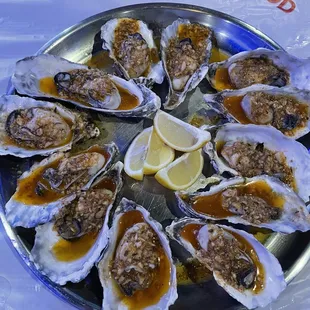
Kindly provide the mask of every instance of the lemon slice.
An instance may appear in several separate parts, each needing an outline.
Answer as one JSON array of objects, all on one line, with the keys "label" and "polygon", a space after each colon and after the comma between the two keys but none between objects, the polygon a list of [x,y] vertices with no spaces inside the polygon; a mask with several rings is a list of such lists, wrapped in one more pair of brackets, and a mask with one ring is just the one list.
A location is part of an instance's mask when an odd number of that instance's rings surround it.
[{"label": "lemon slice", "polygon": [[127,174],[131,177],[136,180],[143,180],[144,167],[144,163],[147,153],[148,148],[153,127],[151,127],[142,131],[133,141],[128,149],[124,159],[124,169]]},{"label": "lemon slice", "polygon": [[201,149],[185,154],[180,157],[171,163],[166,167],[157,172],[155,176],[156,180],[162,185],[167,188],[174,190],[180,190],[185,189],[191,186],[198,178],[202,172],[203,166],[203,157],[201,153]]},{"label": "lemon slice", "polygon": [[174,160],[175,153],[173,149],[168,146],[158,137],[157,133],[153,129],[151,136],[149,146],[147,153],[146,159],[144,163],[144,174],[148,175],[149,174],[154,174],[158,171],[166,166]]},{"label": "lemon slice", "polygon": [[205,144],[211,139],[210,133],[202,130],[193,126],[174,117],[162,111],[158,111],[155,117],[154,122],[154,127],[156,132],[163,142],[172,148],[179,151],[186,152],[191,152],[196,150],[200,148]]}]

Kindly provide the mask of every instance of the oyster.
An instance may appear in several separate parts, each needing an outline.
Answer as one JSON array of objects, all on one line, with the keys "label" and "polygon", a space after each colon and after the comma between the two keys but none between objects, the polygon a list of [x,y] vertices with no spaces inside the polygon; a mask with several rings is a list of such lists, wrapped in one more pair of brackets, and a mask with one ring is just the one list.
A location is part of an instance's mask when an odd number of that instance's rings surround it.
[{"label": "oyster", "polygon": [[123,166],[122,162],[118,162],[108,171],[97,179],[88,190],[77,193],[75,200],[63,208],[53,221],[37,227],[34,246],[31,251],[31,258],[39,271],[50,278],[54,282],[63,286],[67,282],[78,282],[85,278],[100,256],[108,241],[108,221],[111,210],[116,197],[122,186],[122,179],[121,175]]},{"label": "oyster", "polygon": [[221,174],[227,172],[234,176],[238,175],[249,178],[264,174],[276,177],[289,186],[306,202],[309,200],[310,174],[310,156],[307,149],[300,143],[283,135],[281,132],[269,126],[230,124],[226,124],[214,130],[212,141],[204,146],[204,151],[208,154],[215,169]]},{"label": "oyster", "polygon": [[109,232],[109,245],[103,257],[98,266],[99,275],[103,288],[104,293],[103,304],[103,309],[167,309],[174,303],[177,298],[176,270],[172,260],[171,252],[168,239],[162,229],[161,225],[150,217],[149,213],[142,207],[133,202],[123,198],[115,212],[112,226]]},{"label": "oyster", "polygon": [[188,92],[197,87],[208,71],[208,62],[211,54],[212,42],[211,44],[212,31],[203,25],[196,23],[191,23],[189,20],[180,18],[175,21],[162,32],[161,43],[161,51],[164,67],[169,83],[169,93],[166,101],[164,104],[164,108],[171,110],[180,105],[185,99]]},{"label": "oyster", "polygon": [[221,220],[225,219],[232,223],[248,225],[267,228],[277,232],[288,233],[292,233],[298,230],[304,232],[310,230],[310,217],[308,209],[302,199],[288,187],[277,179],[267,176],[258,176],[249,179],[240,177],[223,180],[220,184],[212,186],[209,191],[192,193],[180,192],[176,192],[176,196],[179,208],[189,216],[199,217],[205,219]]},{"label": "oyster", "polygon": [[61,99],[72,103],[79,107],[106,113],[122,117],[142,117],[147,116],[160,108],[160,98],[153,92],[143,85],[128,81],[112,75],[109,75],[98,69],[91,69],[84,65],[70,62],[62,58],[56,56],[45,54],[36,56],[28,57],[17,62],[15,72],[12,78],[12,82],[18,93],[36,97],[43,97]]},{"label": "oyster", "polygon": [[5,207],[8,222],[14,227],[21,226],[28,228],[50,221],[59,211],[62,207],[66,205],[74,199],[78,191],[88,189],[96,177],[111,166],[115,157],[118,153],[118,147],[113,143],[102,146],[104,147],[92,146],[87,150],[77,154],[60,153],[54,154],[40,162],[33,165],[29,171],[24,172],[18,181],[16,192],[7,203]]},{"label": "oyster", "polygon": [[59,151],[66,151],[71,149],[73,143],[99,135],[99,129],[95,127],[93,123],[83,115],[69,110],[58,104],[44,101],[37,101],[30,98],[16,96],[4,96],[0,97],[0,155],[13,155],[17,157],[30,157],[36,155],[42,155],[46,156]]},{"label": "oyster", "polygon": [[107,49],[109,51],[109,55],[116,63],[127,80],[133,79],[137,82],[150,86],[154,83],[162,84],[165,74],[163,70],[162,63],[159,58],[158,51],[153,38],[153,33],[143,21],[129,18],[116,18],[108,21],[101,28],[101,37],[103,41],[103,49]]},{"label": "oyster", "polygon": [[261,244],[251,235],[243,231],[231,228],[227,226],[207,224],[203,221],[198,219],[183,218],[174,222],[166,228],[168,235],[184,247],[193,257],[198,259],[200,263],[212,271],[215,281],[229,294],[249,309],[253,309],[257,307],[263,307],[267,305],[277,298],[286,286],[282,269],[277,259]]},{"label": "oyster", "polygon": [[301,90],[263,86],[259,85],[255,85],[241,90],[226,91],[216,94],[209,94],[204,96],[205,101],[215,109],[225,115],[230,121],[245,124],[253,123],[259,125],[271,125],[287,136],[297,139],[306,134],[310,131],[310,92]]},{"label": "oyster", "polygon": [[219,91],[227,89],[241,89],[256,84],[263,84],[278,87],[291,86],[300,89],[310,90],[310,81],[308,77],[308,73],[310,66],[310,59],[300,59],[285,52],[280,50],[274,51],[262,48],[260,48],[255,50],[242,52],[237,54],[222,62],[210,64],[207,76],[207,78],[213,88]]}]

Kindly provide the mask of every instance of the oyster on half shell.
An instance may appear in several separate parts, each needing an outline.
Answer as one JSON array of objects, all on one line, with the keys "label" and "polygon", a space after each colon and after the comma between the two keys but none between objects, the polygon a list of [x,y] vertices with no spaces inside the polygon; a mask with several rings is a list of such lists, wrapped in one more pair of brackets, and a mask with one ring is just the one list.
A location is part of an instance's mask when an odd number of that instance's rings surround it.
[{"label": "oyster on half shell", "polygon": [[34,97],[43,97],[60,99],[74,104],[82,108],[93,110],[122,117],[142,117],[147,116],[160,108],[160,98],[145,86],[141,84],[137,84],[132,81],[127,81],[113,75],[109,75],[98,69],[92,69],[84,65],[71,62],[56,56],[45,54],[36,56],[28,57],[17,62],[14,74],[12,78],[12,82],[18,93]]},{"label": "oyster on half shell", "polygon": [[54,154],[40,162],[33,165],[29,171],[24,172],[18,181],[16,192],[7,203],[5,208],[8,221],[13,227],[20,226],[28,228],[50,221],[60,210],[64,206],[71,202],[76,197],[76,193],[81,190],[87,190],[99,174],[110,168],[119,151],[115,143],[111,143],[101,147],[97,145],[91,147],[85,151],[77,154],[62,153]]},{"label": "oyster on half shell", "polygon": [[275,128],[268,126],[251,125],[229,124],[214,128],[212,140],[204,147],[204,151],[208,154],[215,169],[221,174],[225,172],[235,176],[252,177],[265,174],[278,178],[292,188],[305,202],[309,201],[310,173],[310,156],[307,149],[300,143],[287,137]]},{"label": "oyster on half shell", "polygon": [[204,191],[192,193],[180,192],[175,193],[179,207],[186,215],[209,220],[227,220],[232,223],[267,228],[277,232],[288,233],[292,233],[298,230],[303,232],[310,230],[310,217],[309,212],[303,200],[291,189],[277,179],[266,175],[249,178],[235,177],[228,180],[224,179],[217,185],[212,186],[209,191]]},{"label": "oyster on half shell", "polygon": [[284,135],[297,139],[309,132],[310,128],[310,91],[296,90],[297,89],[271,87],[263,85],[255,85],[239,90],[229,90],[214,94],[208,94],[204,96],[204,99],[212,108],[221,113],[232,122],[238,122],[244,124],[270,125],[281,131]]},{"label": "oyster on half shell", "polygon": [[260,243],[251,235],[243,231],[231,228],[227,226],[207,224],[199,219],[183,218],[173,222],[166,230],[169,236],[175,240],[203,265],[212,271],[215,280],[226,292],[245,306],[250,309],[266,306],[276,299],[285,288],[286,284],[281,266],[276,258]]},{"label": "oyster on half shell", "polygon": [[207,77],[212,87],[219,91],[227,89],[241,89],[256,84],[263,84],[278,87],[291,86],[300,89],[310,90],[310,81],[308,73],[310,68],[310,59],[301,59],[280,50],[275,51],[261,48],[251,51],[245,51],[237,54],[222,62],[210,64]]},{"label": "oyster on half shell", "polygon": [[212,45],[212,30],[201,24],[195,23],[191,23],[189,20],[180,18],[175,21],[162,32],[161,43],[161,53],[165,71],[169,82],[169,92],[164,107],[170,111],[180,105],[185,99],[188,92],[197,87],[205,76],[208,70],[208,64],[211,53]]},{"label": "oyster on half shell", "polygon": [[72,111],[58,104],[44,101],[39,101],[29,98],[12,95],[13,96],[4,96],[0,97],[0,155],[12,155],[18,157],[30,157],[36,155],[41,155],[46,156],[56,152],[70,150],[73,144],[81,140],[98,136],[100,132],[91,121],[82,113]]},{"label": "oyster on half shell", "polygon": [[167,309],[174,303],[177,298],[177,293],[176,270],[173,264],[171,252],[168,239],[162,229],[161,225],[150,217],[150,213],[142,207],[133,202],[123,198],[115,212],[112,226],[109,232],[109,245],[103,256],[98,266],[99,275],[103,288],[104,295],[103,300],[103,309]]},{"label": "oyster on half shell", "polygon": [[134,79],[135,82],[144,84],[150,87],[153,83],[162,84],[165,74],[162,65],[162,63],[159,58],[158,51],[153,38],[153,33],[143,21],[129,18],[116,18],[108,21],[101,28],[101,37],[103,41],[103,49],[107,49],[109,51],[109,55],[116,63],[127,80]]},{"label": "oyster on half shell", "polygon": [[90,270],[97,261],[108,242],[108,222],[110,213],[117,195],[122,187],[122,175],[123,163],[117,162],[109,171],[98,177],[87,191],[78,192],[74,200],[63,208],[53,221],[37,227],[36,230],[35,242],[30,256],[38,270],[48,277],[54,282],[58,284],[63,285],[70,281],[75,283],[80,281],[86,277]]}]

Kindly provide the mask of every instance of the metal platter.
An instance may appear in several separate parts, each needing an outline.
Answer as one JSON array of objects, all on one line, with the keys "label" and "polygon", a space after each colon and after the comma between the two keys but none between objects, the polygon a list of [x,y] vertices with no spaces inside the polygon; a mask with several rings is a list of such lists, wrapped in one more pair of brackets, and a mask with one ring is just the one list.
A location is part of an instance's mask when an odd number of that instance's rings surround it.
[{"label": "metal platter", "polygon": [[[229,54],[234,54],[241,51],[264,47],[271,49],[281,49],[279,45],[256,29],[241,21],[227,15],[211,10],[200,7],[180,4],[144,4],[124,7],[95,15],[64,31],[41,48],[37,53],[48,53],[60,56],[72,61],[84,63],[101,50],[100,28],[107,20],[117,17],[131,17],[144,20],[154,32],[155,37],[159,38],[161,30],[179,17],[185,18],[205,24],[214,30],[219,48]],[[16,189],[16,180],[24,170],[28,169],[33,162],[40,159],[22,160],[9,156],[0,158],[0,184],[1,202],[0,215],[9,239],[21,259],[38,278],[58,296],[81,309],[101,309],[102,291],[95,267],[85,280],[77,284],[69,284],[63,287],[56,285],[37,271],[28,256],[34,241],[34,230],[20,228],[12,229],[5,219],[4,206]],[[150,211],[152,216],[165,226],[176,216],[181,216],[180,211],[175,210],[171,192],[165,189],[155,182],[154,177],[145,177],[144,182],[137,182],[127,177],[122,195],[137,202]],[[279,260],[285,273],[287,282],[291,281],[301,270],[310,259],[310,232],[308,233],[295,233],[290,235],[268,234],[264,241],[265,245]],[[204,309],[207,303],[209,309],[244,309],[234,300],[209,277],[203,281],[179,284],[178,289],[179,297],[172,309]],[[122,153],[121,160],[131,141],[143,128],[148,127],[152,124],[152,119],[120,119],[96,113],[92,115],[102,132],[101,137],[78,147],[85,148],[90,144],[101,143],[113,141],[117,143]],[[211,92],[210,87],[205,79],[195,91],[191,92],[184,103],[171,114],[188,121],[200,108],[206,108],[202,98],[203,93]],[[105,62],[103,68],[109,72],[113,71],[112,63],[106,55],[100,59]],[[162,97],[166,95],[167,89],[167,83],[153,89]],[[305,136],[301,142],[309,148],[310,144],[309,136]],[[212,175],[211,168],[206,163],[205,176]],[[176,244],[171,243],[175,256],[178,251]]]}]

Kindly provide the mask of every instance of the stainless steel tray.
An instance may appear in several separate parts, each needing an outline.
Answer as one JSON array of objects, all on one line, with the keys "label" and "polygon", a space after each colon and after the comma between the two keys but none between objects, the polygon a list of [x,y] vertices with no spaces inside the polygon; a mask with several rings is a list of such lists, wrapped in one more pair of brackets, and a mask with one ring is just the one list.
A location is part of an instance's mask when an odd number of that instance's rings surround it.
[{"label": "stainless steel tray", "polygon": [[[103,23],[112,18],[119,17],[132,17],[146,21],[154,31],[156,37],[160,37],[160,31],[179,17],[185,18],[202,23],[213,28],[220,48],[230,54],[261,47],[273,49],[281,49],[279,45],[255,28],[237,19],[219,12],[200,7],[180,4],[171,4],[160,3],[129,6],[101,13],[85,20],[61,33],[40,49],[37,53],[48,53],[57,55],[76,62],[85,62],[94,54],[101,50],[100,28]],[[34,230],[20,228],[12,229],[5,219],[4,206],[14,192],[17,179],[24,170],[28,169],[33,162],[40,158],[33,158],[29,160],[22,160],[9,156],[0,158],[0,185],[1,201],[0,216],[11,244],[17,252],[21,259],[38,278],[58,296],[81,309],[99,309],[102,301],[102,291],[95,267],[85,280],[77,284],[69,284],[64,287],[57,286],[37,271],[29,258],[29,252],[33,244],[34,236]],[[133,199],[148,209],[153,217],[165,225],[173,218],[181,215],[173,206],[172,193],[157,184],[152,177],[146,177],[143,182],[134,182],[131,178],[126,178],[123,196]],[[310,259],[310,233],[296,233],[291,235],[272,234],[265,243],[269,250],[277,256],[285,272],[286,279],[289,283],[301,270]],[[182,285],[178,287],[179,297],[172,309],[204,309],[208,304],[208,309],[239,309],[243,308],[212,280],[208,280],[198,284]],[[128,146],[137,133],[143,128],[151,125],[152,121],[148,119],[141,120],[125,119],[119,119],[98,114],[92,114],[102,131],[101,138],[89,143],[114,141],[118,144],[123,156]],[[202,94],[212,90],[204,80],[195,91],[191,92],[185,102],[177,109],[171,113],[177,117],[188,120],[195,112],[203,107]],[[167,84],[160,87],[155,87],[155,91],[161,96],[165,96],[167,89]],[[301,142],[310,147],[310,140],[308,134]],[[111,62],[107,62],[107,70],[114,71]],[[213,173],[208,167],[203,171],[207,175]],[[173,250],[177,253],[178,249],[172,244]]]}]

